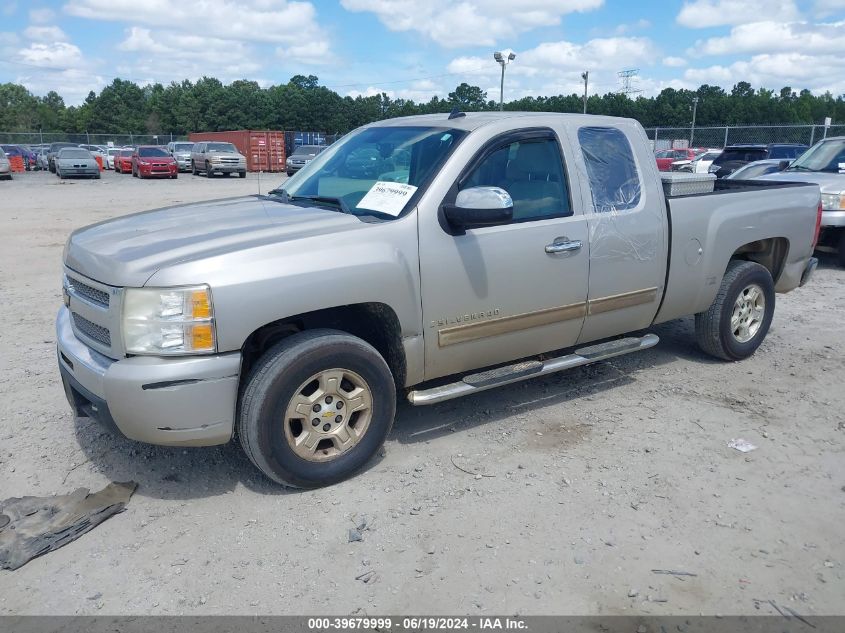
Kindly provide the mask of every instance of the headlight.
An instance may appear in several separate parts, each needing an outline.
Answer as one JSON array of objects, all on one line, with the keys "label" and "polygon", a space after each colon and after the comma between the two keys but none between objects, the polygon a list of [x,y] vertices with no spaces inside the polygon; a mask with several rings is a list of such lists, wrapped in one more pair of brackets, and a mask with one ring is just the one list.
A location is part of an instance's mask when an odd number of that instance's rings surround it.
[{"label": "headlight", "polygon": [[126,352],[132,354],[175,355],[213,353],[216,349],[215,328],[210,290],[207,285],[190,287],[174,288],[126,288],[122,313],[124,343]]},{"label": "headlight", "polygon": [[837,194],[821,193],[822,208],[826,210],[845,210],[845,194]]}]

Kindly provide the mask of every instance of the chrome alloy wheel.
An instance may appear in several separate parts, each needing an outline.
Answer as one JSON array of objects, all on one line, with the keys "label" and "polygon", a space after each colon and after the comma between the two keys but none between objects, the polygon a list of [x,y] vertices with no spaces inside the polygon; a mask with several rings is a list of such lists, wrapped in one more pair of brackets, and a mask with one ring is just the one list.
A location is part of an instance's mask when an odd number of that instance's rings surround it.
[{"label": "chrome alloy wheel", "polygon": [[329,369],[314,375],[302,384],[291,399],[285,412],[284,433],[290,448],[300,457],[306,460],[318,462],[329,461],[348,451],[358,444],[368,429],[372,416],[372,393],[366,381],[357,373],[343,369]]},{"label": "chrome alloy wheel", "polygon": [[731,317],[731,331],[735,339],[742,344],[751,340],[757,333],[762,325],[765,313],[765,296],[761,287],[755,284],[750,284],[738,295],[734,305]]}]

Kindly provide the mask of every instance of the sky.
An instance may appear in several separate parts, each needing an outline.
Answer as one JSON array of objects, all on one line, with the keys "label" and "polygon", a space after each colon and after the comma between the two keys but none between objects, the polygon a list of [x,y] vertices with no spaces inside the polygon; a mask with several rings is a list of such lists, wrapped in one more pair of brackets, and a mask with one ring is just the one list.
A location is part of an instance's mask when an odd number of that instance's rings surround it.
[{"label": "sky", "polygon": [[263,86],[287,82],[293,74],[318,75],[321,83],[344,95],[387,93],[391,97],[426,101],[435,95],[446,97],[461,81],[482,87],[492,100],[499,97],[500,66],[493,59],[494,50],[513,51],[517,57],[506,69],[505,99],[583,92],[582,71],[589,70],[589,92],[602,94],[621,90],[620,70],[637,69],[631,86],[650,97],[666,87],[695,88],[704,83],[729,88],[741,80],[777,91],[784,86],[837,95],[845,93],[845,0],[239,0],[73,0],[69,2],[40,0],[4,0],[0,6],[0,82],[18,82],[40,96],[55,89],[70,106],[81,102],[90,90],[99,91],[116,77],[145,84],[213,76],[227,83],[237,79],[255,80]]}]

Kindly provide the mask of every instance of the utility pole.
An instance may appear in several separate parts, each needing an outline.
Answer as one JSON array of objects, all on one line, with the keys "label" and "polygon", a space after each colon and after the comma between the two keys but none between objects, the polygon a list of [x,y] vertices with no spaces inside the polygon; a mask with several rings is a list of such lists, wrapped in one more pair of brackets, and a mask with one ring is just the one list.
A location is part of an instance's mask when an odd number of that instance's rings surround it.
[{"label": "utility pole", "polygon": [[494,54],[494,59],[501,65],[500,97],[499,110],[503,111],[503,92],[505,69],[506,65],[515,59],[516,55],[512,52],[505,57],[502,52],[496,51]]},{"label": "utility pole", "polygon": [[699,97],[697,95],[692,98],[693,107],[692,122],[690,138],[690,147],[693,147],[693,144],[695,128],[697,105],[699,101]]},{"label": "utility pole", "polygon": [[582,80],[583,78],[584,84],[583,109],[583,113],[585,114],[587,113],[588,83],[589,71],[584,71],[581,75]]}]

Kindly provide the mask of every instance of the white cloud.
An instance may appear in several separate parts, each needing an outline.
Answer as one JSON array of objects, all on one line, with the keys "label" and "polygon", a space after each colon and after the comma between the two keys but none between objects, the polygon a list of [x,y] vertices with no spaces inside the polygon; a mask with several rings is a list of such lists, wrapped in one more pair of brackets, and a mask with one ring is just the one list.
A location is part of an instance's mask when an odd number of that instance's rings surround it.
[{"label": "white cloud", "polygon": [[687,62],[684,58],[676,56],[667,56],[662,59],[662,64],[665,66],[675,68],[683,67],[687,65]]},{"label": "white cloud", "polygon": [[756,21],[763,17],[776,21],[791,21],[799,19],[800,13],[795,4],[794,0],[694,0],[685,3],[677,17],[677,23],[690,28],[700,28],[747,23]]},{"label": "white cloud", "polygon": [[60,69],[68,69],[78,65],[83,61],[82,51],[75,45],[67,42],[57,42],[51,43],[33,42],[29,47],[19,50],[17,57],[22,63],[43,68]]},{"label": "white cloud", "polygon": [[814,14],[819,18],[826,18],[838,11],[845,11],[845,0],[816,0],[814,7]]},{"label": "white cloud", "polygon": [[780,52],[827,53],[833,54],[845,51],[845,21],[826,24],[812,24],[804,22],[781,23],[773,21],[767,21],[740,25],[732,28],[728,36],[711,38],[698,43],[689,53],[699,55],[728,55],[763,52],[769,53]]},{"label": "white cloud", "polygon": [[341,5],[349,11],[374,13],[388,29],[398,32],[415,31],[431,39],[442,46],[452,48],[467,46],[489,46],[535,28],[558,25],[563,15],[575,12],[584,12],[599,8],[605,0],[464,0],[458,3],[451,0],[341,0]]},{"label": "white cloud", "polygon": [[364,97],[376,96],[384,93],[391,99],[399,99],[410,100],[416,102],[427,102],[434,96],[444,97],[449,91],[444,89],[442,86],[428,79],[420,79],[412,82],[408,88],[393,89],[389,88],[384,88],[372,85],[363,90],[351,90],[346,92],[346,95],[355,98],[359,96]]},{"label": "white cloud", "polygon": [[277,47],[276,52],[277,56],[286,61],[314,65],[324,65],[332,63],[337,60],[331,50],[328,40],[316,40],[314,41],[305,41],[286,47]]},{"label": "white cloud", "polygon": [[30,26],[24,30],[24,36],[32,41],[48,43],[60,42],[64,42],[68,40],[67,35],[58,26]]},{"label": "white cloud", "polygon": [[[550,95],[579,93],[584,89],[580,75],[583,70],[590,69],[589,89],[591,93],[613,92],[620,88],[617,72],[623,68],[650,65],[657,54],[656,47],[648,37],[614,37],[610,38],[596,38],[581,44],[566,41],[546,42],[526,51],[516,51],[516,60],[507,67],[505,100],[530,95]],[[462,56],[452,60],[447,67],[449,72],[458,74],[455,83],[463,81],[480,86],[488,92],[488,97],[498,99],[500,68],[487,57]]]},{"label": "white cloud", "polygon": [[283,44],[295,44],[309,38],[313,39],[326,37],[318,23],[314,5],[309,2],[288,2],[284,0],[253,0],[236,2],[232,0],[205,0],[198,2],[175,3],[168,0],[77,0],[64,6],[64,11],[74,16],[98,20],[130,22],[135,25],[153,26],[193,34],[201,34],[222,39]]},{"label": "white cloud", "polygon": [[30,21],[37,24],[44,24],[53,21],[55,17],[55,13],[52,9],[46,8],[39,8],[37,9],[31,9],[29,12]]},{"label": "white cloud", "polygon": [[[613,31],[615,35],[624,35],[631,32],[647,29],[651,27],[651,22],[646,19],[642,18],[633,23],[627,24],[621,24],[615,27]],[[593,32],[600,32],[599,28],[593,30]]]},{"label": "white cloud", "polygon": [[82,102],[90,91],[98,92],[109,83],[105,78],[97,74],[92,74],[89,69],[48,70],[41,72],[18,76],[14,81],[23,85],[33,93],[42,95],[52,90],[56,92],[64,98],[65,103],[72,105]]},{"label": "white cloud", "polygon": [[845,94],[845,61],[838,54],[816,55],[809,55],[797,52],[753,55],[750,59],[738,61],[728,65],[715,65],[703,68],[690,68],[685,71],[684,78],[697,84],[708,83],[729,87],[739,81],[747,81],[756,87],[764,87],[776,90],[784,86],[791,86],[797,89],[807,88],[816,93],[830,92],[834,94]]}]

